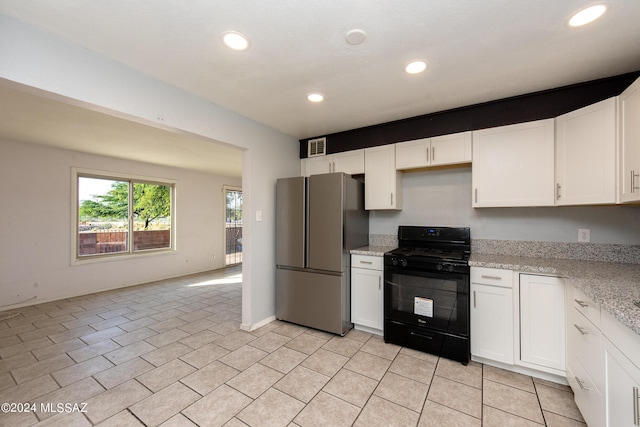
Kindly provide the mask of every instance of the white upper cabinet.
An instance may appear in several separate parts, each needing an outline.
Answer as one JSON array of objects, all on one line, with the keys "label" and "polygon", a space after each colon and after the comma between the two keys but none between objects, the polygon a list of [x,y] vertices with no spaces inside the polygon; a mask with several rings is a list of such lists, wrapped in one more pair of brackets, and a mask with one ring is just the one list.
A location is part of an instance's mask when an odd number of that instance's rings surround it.
[{"label": "white upper cabinet", "polygon": [[365,149],[365,210],[398,210],[402,209],[402,175],[395,167],[395,149],[394,145],[386,145],[382,146]]},{"label": "white upper cabinet", "polygon": [[337,172],[343,172],[351,175],[364,174],[364,149],[359,149],[328,155],[308,158],[302,160],[302,175],[307,176],[318,174]]},{"label": "white upper cabinet", "polygon": [[553,206],[554,200],[554,118],[537,121],[486,129],[473,132],[472,202],[474,207]]},{"label": "white upper cabinet", "polygon": [[618,198],[620,203],[636,202],[640,201],[640,79],[638,79],[619,96],[618,106],[619,118],[619,152]]},{"label": "white upper cabinet", "polygon": [[612,204],[616,202],[616,98],[611,98],[563,115],[556,118],[556,205]]},{"label": "white upper cabinet", "polygon": [[462,132],[454,134],[403,142],[395,144],[396,154],[396,170],[403,170],[433,166],[466,163],[471,162],[472,132]]}]

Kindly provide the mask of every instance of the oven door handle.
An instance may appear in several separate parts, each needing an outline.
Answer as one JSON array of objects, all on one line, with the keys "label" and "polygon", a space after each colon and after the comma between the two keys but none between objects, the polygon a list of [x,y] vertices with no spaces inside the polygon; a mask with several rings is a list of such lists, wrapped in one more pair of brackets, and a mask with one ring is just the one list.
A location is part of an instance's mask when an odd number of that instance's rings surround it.
[{"label": "oven door handle", "polygon": [[430,340],[431,340],[435,337],[427,335],[412,331],[411,331],[410,335],[413,336]]}]

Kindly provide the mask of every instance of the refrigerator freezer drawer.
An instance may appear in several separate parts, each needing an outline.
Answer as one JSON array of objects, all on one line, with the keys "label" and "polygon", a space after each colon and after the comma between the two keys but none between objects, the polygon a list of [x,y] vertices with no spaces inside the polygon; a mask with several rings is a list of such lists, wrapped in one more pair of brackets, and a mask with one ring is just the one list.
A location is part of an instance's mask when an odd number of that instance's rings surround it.
[{"label": "refrigerator freezer drawer", "polygon": [[276,317],[279,319],[333,333],[343,335],[352,327],[350,320],[350,298],[344,275],[331,275],[307,271],[283,269],[277,268],[276,273]]}]

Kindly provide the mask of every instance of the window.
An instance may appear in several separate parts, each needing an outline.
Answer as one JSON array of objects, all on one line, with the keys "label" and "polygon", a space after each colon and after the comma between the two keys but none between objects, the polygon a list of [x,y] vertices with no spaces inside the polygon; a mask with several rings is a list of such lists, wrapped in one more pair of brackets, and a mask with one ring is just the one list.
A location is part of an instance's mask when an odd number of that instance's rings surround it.
[{"label": "window", "polygon": [[77,232],[76,259],[174,249],[173,225],[174,187],[173,183],[125,177],[103,176],[87,173],[75,172],[76,186]]}]

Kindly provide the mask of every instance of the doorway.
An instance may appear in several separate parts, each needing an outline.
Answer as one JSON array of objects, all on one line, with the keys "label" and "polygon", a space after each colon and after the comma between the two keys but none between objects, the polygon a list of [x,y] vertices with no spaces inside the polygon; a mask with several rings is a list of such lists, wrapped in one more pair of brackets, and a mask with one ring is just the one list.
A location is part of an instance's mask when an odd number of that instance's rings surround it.
[{"label": "doorway", "polygon": [[224,186],[225,210],[225,266],[237,265],[242,263],[242,240],[243,236],[242,217],[242,192],[241,188]]}]

